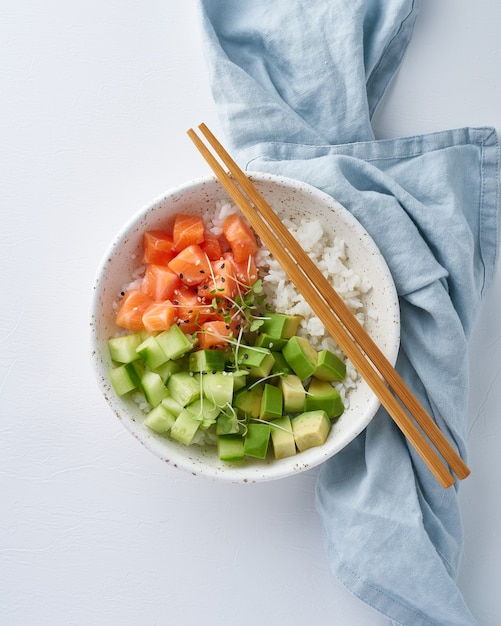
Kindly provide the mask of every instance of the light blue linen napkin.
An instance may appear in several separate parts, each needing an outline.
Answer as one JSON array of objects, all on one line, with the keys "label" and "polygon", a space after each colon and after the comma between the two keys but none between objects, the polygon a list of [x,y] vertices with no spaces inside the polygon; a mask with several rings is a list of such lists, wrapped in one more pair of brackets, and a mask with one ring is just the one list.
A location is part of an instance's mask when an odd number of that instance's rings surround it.
[{"label": "light blue linen napkin", "polygon": [[[461,454],[466,457],[468,389],[468,340],[483,296],[492,278],[497,254],[499,149],[496,133],[493,128],[465,128],[390,140],[376,140],[370,120],[403,56],[412,31],[418,3],[410,0],[200,0],[204,42],[213,94],[229,146],[242,168],[285,175],[308,182],[337,198],[369,231],[387,260],[399,293],[402,325],[398,370]],[[382,408],[364,433],[320,469],[317,487],[317,507],[324,523],[327,553],[333,572],[357,596],[397,624],[455,626],[476,624],[456,584],[463,542],[456,486],[443,490]]]}]

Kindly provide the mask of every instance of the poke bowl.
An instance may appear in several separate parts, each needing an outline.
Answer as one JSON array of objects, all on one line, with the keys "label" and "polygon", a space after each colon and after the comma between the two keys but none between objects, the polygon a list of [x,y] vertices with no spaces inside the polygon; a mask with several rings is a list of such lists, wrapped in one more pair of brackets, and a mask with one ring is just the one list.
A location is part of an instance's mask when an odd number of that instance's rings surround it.
[{"label": "poke bowl", "polygon": [[[181,184],[146,205],[124,225],[103,257],[93,286],[90,321],[92,362],[100,389],[109,406],[127,430],[160,460],[194,475],[234,483],[259,482],[287,477],[318,466],[344,448],[368,426],[379,406],[379,400],[337,346],[293,284],[243,218],[219,182],[211,176]],[[307,184],[285,177],[256,172],[248,174],[251,180],[341,296],[391,363],[396,361],[400,339],[399,304],[392,276],[379,249],[361,224],[332,197]],[[250,249],[232,235],[230,224],[237,223],[253,241]],[[236,258],[243,245],[246,262]],[[189,265],[179,265],[190,250]],[[194,251],[203,255],[192,264]],[[315,426],[306,420],[314,413]],[[322,392],[318,401],[315,383]]]}]

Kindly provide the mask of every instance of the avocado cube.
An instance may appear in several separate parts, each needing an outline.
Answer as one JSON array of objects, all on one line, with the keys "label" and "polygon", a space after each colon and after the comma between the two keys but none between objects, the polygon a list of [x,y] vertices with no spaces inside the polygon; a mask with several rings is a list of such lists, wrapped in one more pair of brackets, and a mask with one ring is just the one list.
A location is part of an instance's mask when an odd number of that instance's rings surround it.
[{"label": "avocado cube", "polygon": [[261,406],[261,401],[263,393],[263,389],[261,385],[256,385],[250,389],[244,388],[235,394],[233,403],[235,408],[242,414],[255,418],[259,417]]},{"label": "avocado cube", "polygon": [[194,372],[211,372],[224,370],[225,366],[225,359],[223,353],[219,350],[197,350],[189,354],[189,371]]},{"label": "avocado cube", "polygon": [[278,376],[293,374],[292,369],[287,362],[282,352],[277,352],[273,351],[272,354],[276,362],[274,363],[270,373]]},{"label": "avocado cube", "polygon": [[238,356],[238,364],[249,371],[249,375],[259,378],[262,378],[268,376],[274,364],[275,360],[270,350],[262,347],[243,347],[239,349]]},{"label": "avocado cube", "polygon": [[234,390],[234,379],[231,373],[226,372],[214,372],[207,373],[202,376],[202,391],[204,396],[213,402],[216,406],[221,407],[231,404]]},{"label": "avocado cube", "polygon": [[297,448],[301,452],[312,447],[320,446],[325,443],[331,427],[331,423],[326,412],[322,410],[304,412],[292,419],[292,428]]},{"label": "avocado cube", "polygon": [[267,313],[263,316],[265,320],[260,328],[260,333],[284,339],[288,339],[295,335],[301,321],[301,316],[293,315],[288,315],[276,313]]},{"label": "avocado cube", "polygon": [[257,337],[254,346],[265,347],[274,352],[281,351],[287,342],[287,339],[284,338],[274,337],[266,333],[260,333]]},{"label": "avocado cube", "polygon": [[309,384],[304,407],[305,411],[318,410],[324,410],[332,418],[340,416],[343,412],[344,408],[341,397],[338,391],[334,388],[330,382],[319,380],[313,377]]},{"label": "avocado cube", "polygon": [[274,420],[271,424],[271,439],[275,458],[279,459],[296,455],[296,445],[294,435],[292,431],[292,426],[290,418],[287,416],[282,416]]},{"label": "avocado cube", "polygon": [[259,417],[263,420],[272,420],[282,416],[283,410],[283,398],[281,389],[270,384],[265,384],[262,397]]},{"label": "avocado cube", "polygon": [[194,415],[191,411],[186,408],[185,407],[177,417],[170,431],[170,436],[175,440],[185,445],[190,445],[201,423]]},{"label": "avocado cube", "polygon": [[244,441],[242,436],[231,434],[222,434],[218,436],[217,443],[218,455],[221,460],[229,462],[241,461],[244,460]]},{"label": "avocado cube", "polygon": [[216,425],[216,435],[236,434],[240,433],[240,426],[237,414],[234,412],[227,411],[229,412],[222,411],[217,418]]},{"label": "avocado cube", "polygon": [[151,406],[156,406],[168,395],[168,391],[161,378],[157,373],[147,370],[146,369],[141,378],[140,385],[146,399]]},{"label": "avocado cube", "polygon": [[200,383],[193,375],[185,371],[181,371],[171,375],[167,382],[167,388],[169,393],[178,403],[184,407],[200,397]]},{"label": "avocado cube", "polygon": [[317,366],[317,361],[318,353],[308,341],[305,337],[295,336],[289,339],[282,352],[287,362],[293,370],[296,375],[302,380],[304,380],[313,374]]},{"label": "avocado cube", "polygon": [[305,403],[306,392],[301,380],[296,374],[290,374],[280,378],[278,385],[282,392],[283,396],[284,412],[289,413],[294,413],[303,412]]},{"label": "avocado cube", "polygon": [[247,427],[247,433],[244,440],[244,455],[262,459],[266,458],[268,447],[271,431],[270,425],[266,424],[260,424],[250,423]]},{"label": "avocado cube", "polygon": [[233,372],[229,373],[233,380],[233,392],[238,391],[246,386],[246,381],[248,374],[248,370],[238,370]]},{"label": "avocado cube", "polygon": [[346,374],[346,364],[334,353],[326,349],[325,349],[318,352],[317,366],[313,375],[318,379],[326,381],[339,381],[344,379]]},{"label": "avocado cube", "polygon": [[161,403],[155,407],[148,413],[144,422],[145,425],[158,434],[165,434],[170,430],[176,419],[176,416],[169,412],[167,408]]},{"label": "avocado cube", "polygon": [[154,336],[150,334],[144,341],[140,343],[136,349],[137,354],[140,356],[150,369],[154,369],[165,363],[169,359]]},{"label": "avocado cube", "polygon": [[111,359],[117,363],[128,363],[137,360],[139,357],[136,350],[142,341],[141,335],[137,333],[125,335],[118,337],[112,338],[108,340],[108,347]]},{"label": "avocado cube", "polygon": [[155,338],[169,359],[173,360],[177,359],[193,349],[194,342],[184,333],[180,329],[175,323],[170,328],[159,333]]}]

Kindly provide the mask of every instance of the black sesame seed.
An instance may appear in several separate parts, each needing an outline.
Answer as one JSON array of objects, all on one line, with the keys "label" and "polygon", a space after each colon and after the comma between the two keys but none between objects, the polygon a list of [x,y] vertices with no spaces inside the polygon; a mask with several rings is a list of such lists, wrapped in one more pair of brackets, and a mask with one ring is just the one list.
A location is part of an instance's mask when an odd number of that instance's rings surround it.
[{"label": "black sesame seed", "polygon": [[180,280],[181,279],[183,278],[183,274],[181,272],[179,275]]}]

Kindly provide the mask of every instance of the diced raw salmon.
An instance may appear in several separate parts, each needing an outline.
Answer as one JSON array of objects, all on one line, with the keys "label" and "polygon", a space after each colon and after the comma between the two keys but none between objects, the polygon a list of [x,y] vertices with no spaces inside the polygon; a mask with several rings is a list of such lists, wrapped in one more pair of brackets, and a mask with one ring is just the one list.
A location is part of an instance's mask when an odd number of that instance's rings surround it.
[{"label": "diced raw salmon", "polygon": [[220,320],[216,320],[212,321],[208,321],[203,323],[200,330],[197,334],[199,349],[209,349],[221,347],[228,344],[228,340],[232,335],[232,331],[231,326],[224,321]]},{"label": "diced raw salmon", "polygon": [[175,323],[177,314],[175,308],[170,300],[164,300],[166,301],[153,303],[143,312],[142,320],[144,327],[149,333],[166,330]]},{"label": "diced raw salmon", "polygon": [[116,315],[116,324],[119,326],[135,332],[143,330],[144,326],[142,318],[145,311],[152,303],[151,297],[139,290],[130,290],[125,293]]},{"label": "diced raw salmon", "polygon": [[153,264],[149,264],[146,269],[144,277],[141,284],[141,291],[147,294],[155,301],[160,301],[170,299],[173,297],[175,290],[179,288],[182,283],[176,273],[171,270],[168,266]]},{"label": "diced raw salmon", "polygon": [[247,261],[248,257],[254,255],[257,250],[257,244],[256,239],[250,227],[239,214],[235,213],[228,216],[224,221],[222,226],[224,235],[230,246],[236,262],[239,263]]},{"label": "diced raw salmon", "polygon": [[193,244],[183,249],[169,262],[168,266],[172,271],[176,273],[180,280],[188,286],[194,286],[199,284],[205,280],[210,274],[210,263],[208,258],[199,245]]},{"label": "diced raw salmon", "polygon": [[253,256],[249,256],[244,262],[237,263],[232,253],[227,252],[223,256],[226,262],[232,266],[233,270],[233,274],[241,290],[249,289],[256,281],[258,277],[258,274],[255,262]]},{"label": "diced raw salmon", "polygon": [[222,254],[222,250],[220,240],[216,236],[209,232],[205,232],[204,237],[204,241],[200,245],[201,249],[206,253],[210,261],[215,261],[221,258]]},{"label": "diced raw salmon", "polygon": [[143,251],[144,249],[143,260],[144,263],[152,263],[162,265],[167,265],[170,260],[176,255],[176,251],[174,248],[174,243],[172,237],[164,231],[156,230],[152,230],[144,233],[143,238]]},{"label": "diced raw salmon", "polygon": [[203,217],[196,215],[190,215],[179,213],[175,217],[173,229],[173,238],[175,249],[178,251],[182,250],[188,246],[201,244],[204,240],[204,226]]}]

